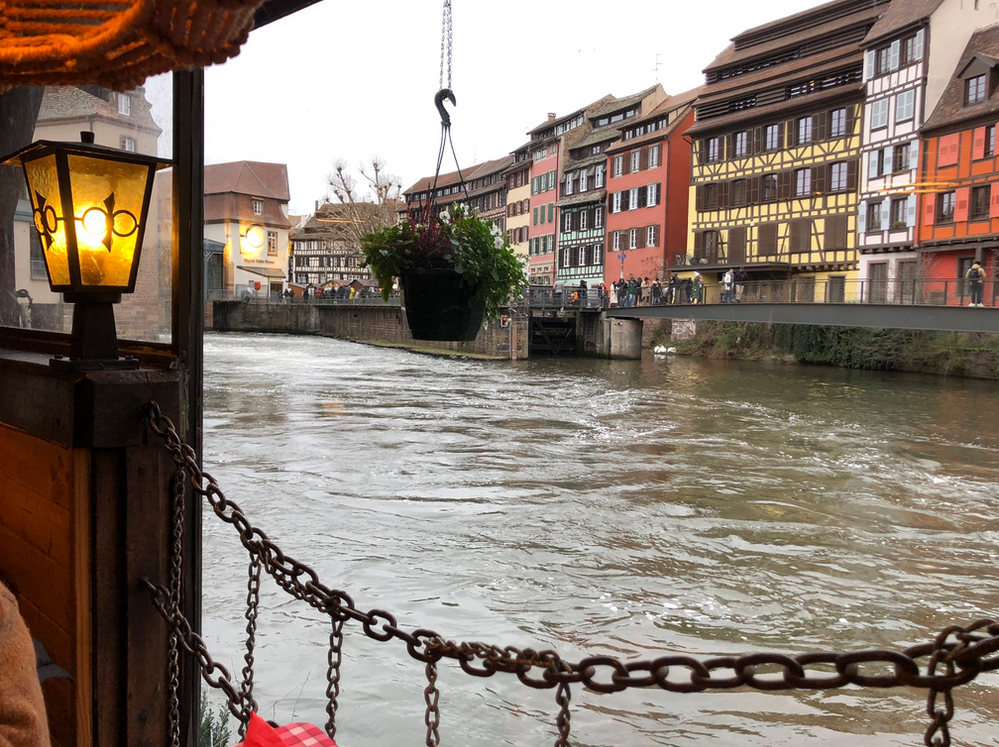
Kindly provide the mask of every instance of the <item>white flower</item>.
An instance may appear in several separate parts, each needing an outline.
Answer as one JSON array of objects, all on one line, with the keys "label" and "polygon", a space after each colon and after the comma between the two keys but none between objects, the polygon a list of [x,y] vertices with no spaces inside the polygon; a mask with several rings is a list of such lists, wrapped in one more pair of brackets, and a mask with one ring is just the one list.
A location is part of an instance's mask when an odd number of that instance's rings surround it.
[{"label": "white flower", "polygon": [[494,239],[494,244],[496,249],[501,249],[504,244],[504,240],[502,236],[497,235]]}]

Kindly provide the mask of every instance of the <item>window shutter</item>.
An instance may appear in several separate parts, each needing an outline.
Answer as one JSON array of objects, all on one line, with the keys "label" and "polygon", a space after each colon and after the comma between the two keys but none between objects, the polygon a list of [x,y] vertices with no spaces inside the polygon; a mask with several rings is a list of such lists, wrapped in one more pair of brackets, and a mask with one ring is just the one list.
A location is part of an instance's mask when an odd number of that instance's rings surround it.
[{"label": "window shutter", "polygon": [[869,162],[868,163],[868,178],[871,179],[879,177],[879,157],[880,151],[875,150],[868,153]]},{"label": "window shutter", "polygon": [[640,155],[640,161],[639,166],[640,170],[648,170],[648,148],[641,148]]},{"label": "window shutter", "polygon": [[729,195],[730,191],[728,182],[723,182],[719,184],[718,195],[718,208],[723,209],[729,207]]},{"label": "window shutter", "polygon": [[935,219],[935,214],[936,194],[926,194],[923,198],[923,225],[930,226],[934,225]]},{"label": "window shutter", "polygon": [[990,218],[999,218],[999,182],[993,182],[990,186]]},{"label": "window shutter", "polygon": [[865,200],[861,200],[858,205],[858,214],[857,225],[860,232],[866,231],[867,202]]},{"label": "window shutter", "polygon": [[874,76],[875,64],[875,56],[876,52],[872,49],[867,51],[864,68],[864,79],[867,80]]},{"label": "window shutter", "polygon": [[924,29],[920,28],[916,33],[913,54],[914,60],[921,60],[923,56],[924,40]]},{"label": "window shutter", "polygon": [[697,185],[695,188],[695,204],[697,212],[703,211],[703,205],[704,199],[703,190],[703,185]]},{"label": "window shutter", "polygon": [[969,213],[970,187],[963,187],[955,190],[955,199],[954,222],[967,222]]},{"label": "window shutter", "polygon": [[846,108],[846,136],[849,136],[853,134],[855,121],[855,111],[856,113],[855,105],[848,105]]},{"label": "window shutter", "polygon": [[910,170],[917,170],[919,167],[919,148],[920,144],[918,139],[911,141],[909,150],[910,160],[910,165],[909,163]]},{"label": "window shutter", "polygon": [[646,248],[646,241],[647,229],[644,228],[637,231],[636,240],[636,248],[643,249],[641,248]]},{"label": "window shutter", "polygon": [[784,171],[778,174],[777,197],[780,200],[785,200],[790,198],[791,190],[791,172]]},{"label": "window shutter", "polygon": [[779,122],[777,126],[777,145],[778,149],[783,149],[785,146],[785,133],[784,122]]},{"label": "window shutter", "polygon": [[981,159],[985,157],[985,151],[986,129],[984,126],[973,130],[973,138],[972,157],[976,160]]},{"label": "window shutter", "polygon": [[882,164],[882,173],[889,174],[893,172],[893,146],[888,146],[884,148],[884,152]]},{"label": "window shutter", "polygon": [[798,129],[796,120],[786,120],[785,131],[787,134],[787,147],[794,147],[800,144],[798,136]]},{"label": "window shutter", "polygon": [[887,230],[890,226],[890,199],[884,199],[880,204],[880,210],[881,230]]},{"label": "window shutter", "polygon": [[892,71],[899,69],[900,60],[901,42],[899,39],[892,42],[890,49],[890,55],[889,66]]},{"label": "window shutter", "polygon": [[644,186],[639,188],[638,193],[638,205],[635,207],[645,207],[647,203],[647,187]]},{"label": "window shutter", "polygon": [[549,202],[548,207],[548,222],[554,222],[554,204]]},{"label": "window shutter", "polygon": [[960,138],[960,133],[955,133],[944,136],[939,139],[938,164],[940,166],[957,164]]},{"label": "window shutter", "polygon": [[827,175],[829,168],[828,164],[821,166],[813,167],[812,182],[813,192],[816,194],[824,194],[827,190]]},{"label": "window shutter", "polygon": [[906,214],[906,225],[909,229],[915,226],[916,218],[916,194],[912,194],[907,197]]},{"label": "window shutter", "polygon": [[830,130],[832,113],[827,111],[826,113],[815,117],[815,139],[819,141],[827,139]]},{"label": "window shutter", "polygon": [[752,132],[751,143],[750,142],[751,151],[750,155],[758,153],[762,151],[763,141],[762,143],[763,131],[761,127],[755,127]]},{"label": "window shutter", "polygon": [[699,250],[703,250],[704,244],[704,232],[698,232],[694,234],[694,247],[695,251]]},{"label": "window shutter", "polygon": [[854,191],[857,187],[857,174],[858,160],[852,160],[847,163],[847,190]]},{"label": "window shutter", "polygon": [[759,201],[760,183],[761,177],[750,177],[747,181],[747,205],[756,205]]}]

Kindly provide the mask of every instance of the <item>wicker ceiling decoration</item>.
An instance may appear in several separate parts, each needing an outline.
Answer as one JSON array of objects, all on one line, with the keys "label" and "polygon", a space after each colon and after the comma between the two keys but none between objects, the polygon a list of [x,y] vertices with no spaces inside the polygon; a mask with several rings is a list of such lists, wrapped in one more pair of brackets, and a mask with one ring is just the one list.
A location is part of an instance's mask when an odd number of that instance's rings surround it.
[{"label": "wicker ceiling decoration", "polygon": [[236,55],[253,27],[255,11],[265,0],[5,0],[0,0],[0,91],[15,86],[95,84],[118,91],[132,90],[149,76],[164,72],[219,63]]}]

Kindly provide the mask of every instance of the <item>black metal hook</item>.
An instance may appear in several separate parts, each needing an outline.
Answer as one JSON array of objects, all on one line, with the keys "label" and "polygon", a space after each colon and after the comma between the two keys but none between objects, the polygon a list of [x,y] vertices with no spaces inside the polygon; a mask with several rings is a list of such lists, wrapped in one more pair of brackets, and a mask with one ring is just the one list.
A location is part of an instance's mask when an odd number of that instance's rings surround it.
[{"label": "black metal hook", "polygon": [[445,88],[437,92],[434,98],[435,105],[441,117],[442,126],[449,127],[451,124],[450,116],[444,105],[444,101],[449,100],[456,107],[456,100],[452,90]]}]

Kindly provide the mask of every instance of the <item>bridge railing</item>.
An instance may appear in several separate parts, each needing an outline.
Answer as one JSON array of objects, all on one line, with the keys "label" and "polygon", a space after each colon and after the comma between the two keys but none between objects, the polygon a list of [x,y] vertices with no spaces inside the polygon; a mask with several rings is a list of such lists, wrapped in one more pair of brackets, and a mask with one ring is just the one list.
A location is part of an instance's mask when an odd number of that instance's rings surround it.
[{"label": "bridge railing", "polygon": [[549,309],[580,309],[595,310],[607,307],[607,298],[603,289],[598,287],[582,289],[574,286],[565,286],[560,289],[550,286],[530,285],[524,294],[524,302],[530,307]]},{"label": "bridge railing", "polygon": [[[691,284],[664,286],[659,305],[699,303],[794,303],[799,304],[854,303],[931,306],[968,306],[999,307],[999,281],[987,280],[978,285],[979,293],[969,281],[961,279],[914,278],[881,280],[851,280],[833,277],[754,281],[736,285],[729,294],[721,284],[710,283],[698,290]],[[616,305],[624,308],[630,304],[623,296]],[[634,305],[641,306],[650,304],[642,298]]]}]

